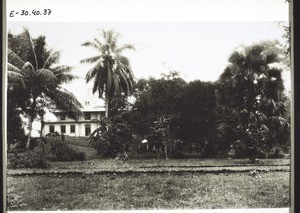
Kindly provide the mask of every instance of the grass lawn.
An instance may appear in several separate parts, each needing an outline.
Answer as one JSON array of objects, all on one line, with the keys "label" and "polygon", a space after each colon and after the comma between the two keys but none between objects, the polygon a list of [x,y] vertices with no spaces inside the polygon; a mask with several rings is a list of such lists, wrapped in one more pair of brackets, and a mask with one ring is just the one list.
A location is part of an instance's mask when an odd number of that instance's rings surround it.
[{"label": "grass lawn", "polygon": [[99,210],[122,209],[170,209],[187,208],[191,209],[222,208],[258,208],[289,207],[289,172],[270,172],[268,173],[261,173],[261,178],[253,177],[245,173],[195,174],[173,175],[164,174],[140,175],[66,175],[60,176],[56,175],[46,176],[12,177],[8,177],[7,181],[8,187],[8,210]]},{"label": "grass lawn", "polygon": [[[168,160],[160,159],[129,159],[126,163],[122,164],[118,161],[114,159],[91,159],[86,161],[66,162],[51,162],[51,169],[96,169],[101,168],[105,169],[120,168],[149,168],[172,167],[200,167],[215,166],[213,167],[222,166],[227,166],[254,165],[247,159],[172,159]],[[290,165],[290,159],[262,159],[263,164],[264,166],[273,165]]]}]

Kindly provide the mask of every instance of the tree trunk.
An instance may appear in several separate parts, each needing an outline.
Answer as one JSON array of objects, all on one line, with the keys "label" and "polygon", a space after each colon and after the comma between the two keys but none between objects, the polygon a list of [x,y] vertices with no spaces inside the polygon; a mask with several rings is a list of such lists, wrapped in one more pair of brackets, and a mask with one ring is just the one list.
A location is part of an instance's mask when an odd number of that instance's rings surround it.
[{"label": "tree trunk", "polygon": [[105,116],[107,119],[109,115],[109,111],[108,113],[109,109],[109,100],[108,95],[106,95],[105,106]]},{"label": "tree trunk", "polygon": [[26,150],[29,150],[30,146],[31,136],[32,131],[33,119],[34,121],[33,117],[30,117],[29,120],[29,129],[28,136],[26,144]]},{"label": "tree trunk", "polygon": [[33,122],[35,118],[36,112],[36,96],[33,96],[33,101],[31,107],[29,118],[29,129],[28,136],[26,144],[26,150],[29,150],[30,146],[31,137],[32,129]]},{"label": "tree trunk", "polygon": [[167,142],[164,142],[164,146],[165,158],[167,161],[168,157],[168,151]]},{"label": "tree trunk", "polygon": [[40,133],[40,137],[41,139],[43,135],[42,131],[43,132],[44,127],[45,123],[44,120],[44,116],[42,116],[41,119],[41,126]]}]

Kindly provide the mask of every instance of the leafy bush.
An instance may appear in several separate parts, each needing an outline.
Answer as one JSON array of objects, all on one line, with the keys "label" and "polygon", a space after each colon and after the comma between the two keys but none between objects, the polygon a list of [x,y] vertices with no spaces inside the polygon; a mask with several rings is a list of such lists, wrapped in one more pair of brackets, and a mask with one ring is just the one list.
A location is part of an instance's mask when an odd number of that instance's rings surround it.
[{"label": "leafy bush", "polygon": [[160,158],[162,155],[165,159],[172,158],[182,158],[183,156],[182,152],[183,146],[183,141],[180,140],[176,138],[174,134],[170,131],[170,122],[172,118],[173,117],[168,117],[162,116],[157,119],[157,120],[153,122],[153,126],[150,127],[150,134],[148,135],[149,141],[149,142],[155,146],[155,149],[157,153],[157,158]]},{"label": "leafy bush", "polygon": [[25,152],[15,153],[8,153],[8,163],[7,168],[15,169],[28,168],[49,168],[50,165],[49,164],[46,160],[45,156],[40,154],[29,151]]},{"label": "leafy bush", "polygon": [[284,157],[284,153],[280,147],[276,147],[272,149],[271,150],[267,155],[268,158],[274,158],[272,159],[278,158],[282,158]]},{"label": "leafy bush", "polygon": [[38,146],[39,143],[41,139],[38,137],[33,137],[32,139],[31,137],[29,149],[31,150],[35,148],[37,146]]},{"label": "leafy bush", "polygon": [[116,157],[117,154],[127,152],[129,149],[129,144],[132,144],[134,138],[129,127],[129,126],[124,123],[119,123],[115,122],[115,123],[105,118],[100,121],[100,127],[95,130],[91,135],[89,139],[91,146],[97,150],[98,155],[100,155],[104,157]]},{"label": "leafy bush", "polygon": [[49,143],[51,147],[48,155],[47,156],[50,161],[81,161],[86,159],[86,156],[84,152],[78,151],[73,149],[66,144],[67,143],[62,142],[60,137],[50,137],[46,139],[47,143]]}]

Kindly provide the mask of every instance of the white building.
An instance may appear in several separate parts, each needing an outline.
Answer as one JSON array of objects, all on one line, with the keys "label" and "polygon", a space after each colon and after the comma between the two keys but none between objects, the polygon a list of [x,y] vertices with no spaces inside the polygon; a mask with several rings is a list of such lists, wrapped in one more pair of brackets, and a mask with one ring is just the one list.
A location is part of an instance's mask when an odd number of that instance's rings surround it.
[{"label": "white building", "polygon": [[76,137],[83,136],[88,136],[99,126],[99,122],[100,118],[105,116],[105,111],[104,102],[98,99],[93,97],[92,95],[88,95],[85,99],[84,103],[82,103],[83,107],[82,111],[84,114],[84,116],[80,116],[78,120],[73,120],[75,119],[70,118],[66,112],[53,112],[53,116],[47,120],[45,120],[43,131],[43,136],[49,133],[53,133],[58,132],[59,134],[63,134],[67,136],[72,136]]}]

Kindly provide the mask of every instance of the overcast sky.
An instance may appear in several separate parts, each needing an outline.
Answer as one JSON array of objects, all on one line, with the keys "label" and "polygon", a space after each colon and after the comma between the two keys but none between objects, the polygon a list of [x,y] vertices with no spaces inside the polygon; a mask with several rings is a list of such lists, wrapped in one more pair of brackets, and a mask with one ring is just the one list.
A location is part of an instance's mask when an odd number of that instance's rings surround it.
[{"label": "overcast sky", "polygon": [[20,33],[24,27],[28,28],[33,38],[45,34],[47,43],[51,48],[61,51],[61,57],[60,64],[74,66],[73,73],[81,78],[65,86],[79,98],[85,98],[87,85],[84,80],[85,74],[94,65],[88,64],[81,64],[80,60],[98,54],[92,48],[80,46],[84,42],[100,36],[99,30],[104,29],[113,29],[121,34],[120,44],[131,43],[136,47],[136,51],[130,51],[123,52],[130,60],[134,74],[136,78],[160,77],[160,73],[165,73],[171,70],[177,70],[185,80],[189,81],[198,79],[204,81],[216,81],[226,67],[228,58],[235,48],[241,45],[249,45],[264,40],[272,40],[276,39],[285,42],[282,38],[283,29],[275,22],[130,22],[126,23],[122,22],[106,23],[70,23],[66,22],[52,23],[9,23],[8,28],[13,34]]}]

